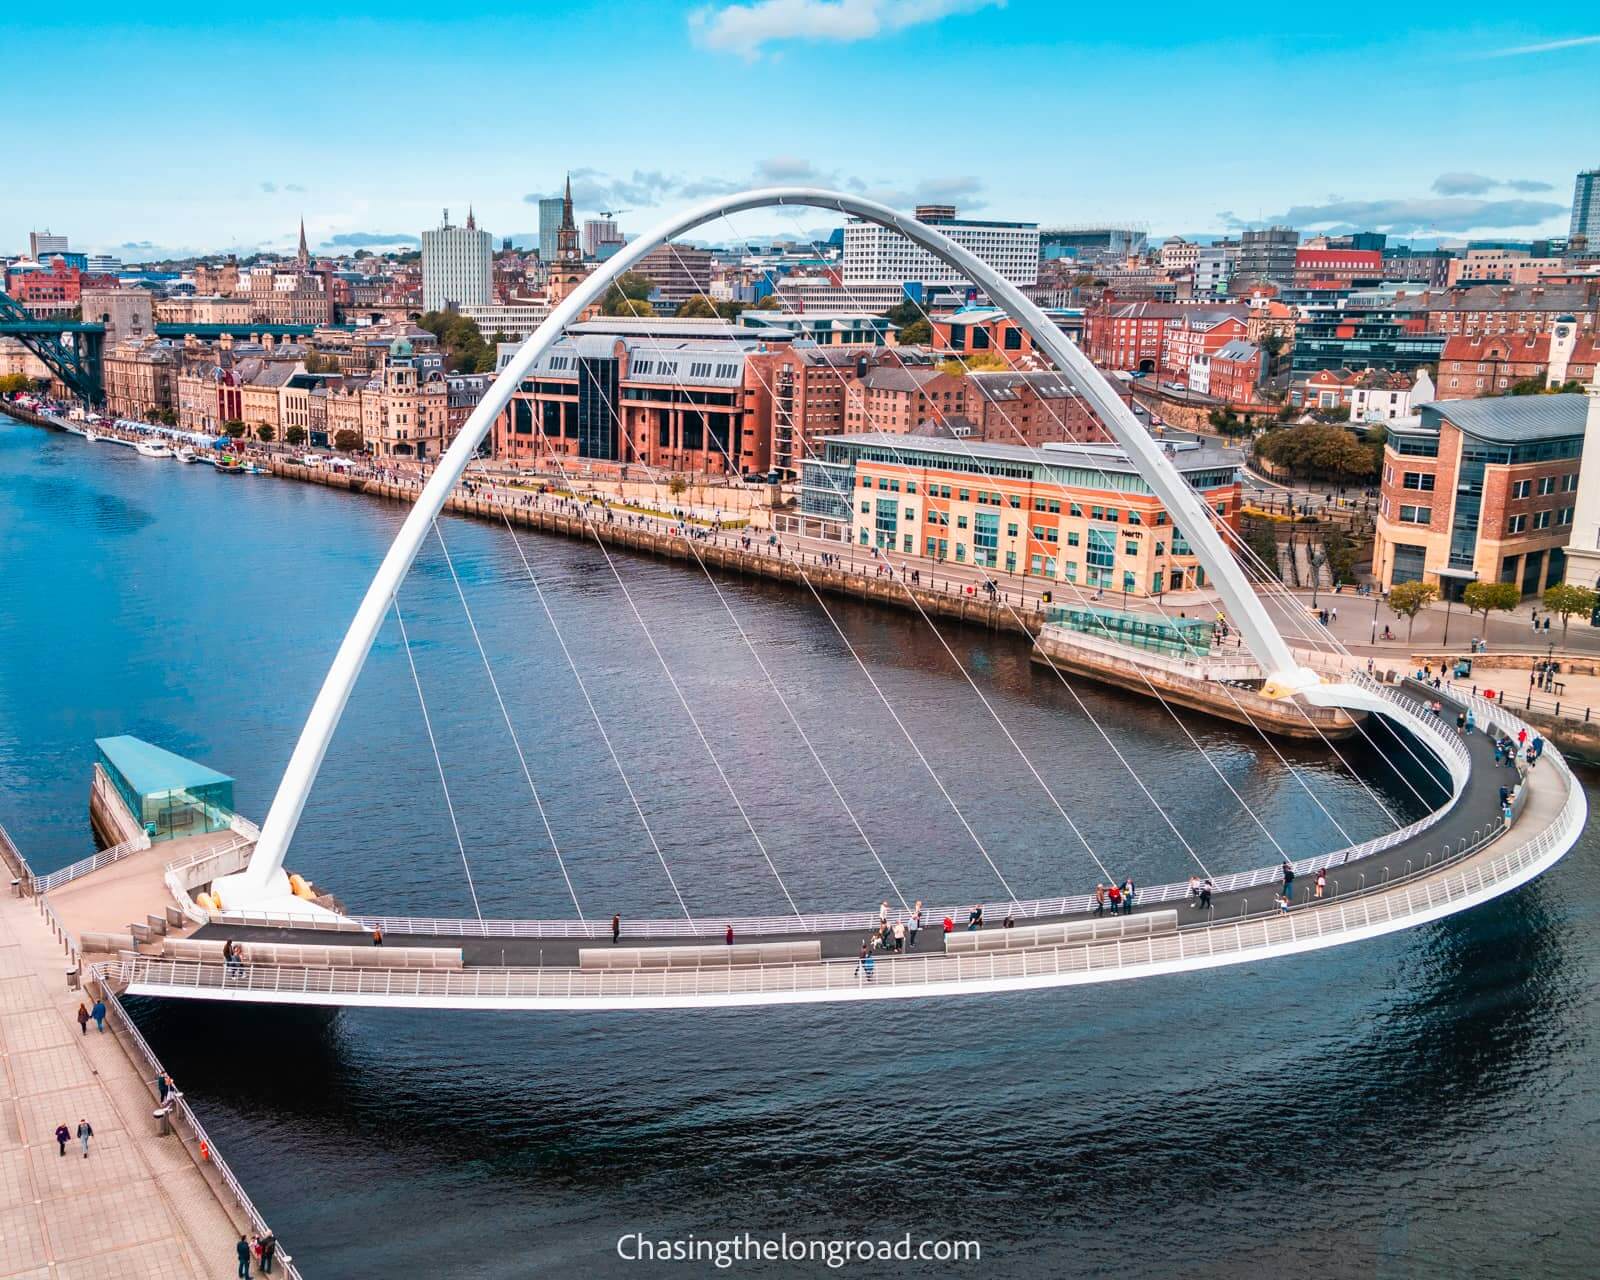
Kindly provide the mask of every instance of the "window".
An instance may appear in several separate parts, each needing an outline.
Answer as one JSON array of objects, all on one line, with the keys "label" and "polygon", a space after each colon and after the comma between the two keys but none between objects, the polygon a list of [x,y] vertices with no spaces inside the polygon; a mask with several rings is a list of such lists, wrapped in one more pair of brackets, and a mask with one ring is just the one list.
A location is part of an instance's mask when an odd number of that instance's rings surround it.
[{"label": "window", "polygon": [[1030,572],[1034,574],[1039,574],[1042,570],[1043,557],[1039,555],[1034,555],[1030,557]]},{"label": "window", "polygon": [[1086,561],[1091,569],[1110,569],[1114,564],[1117,540],[1115,531],[1090,529]]},{"label": "window", "polygon": [[1427,506],[1419,506],[1401,505],[1399,519],[1402,523],[1425,524],[1431,523],[1432,508]]},{"label": "window", "polygon": [[[1080,504],[1074,502],[1069,504],[1069,514],[1074,517],[1082,517],[1083,511]],[[1051,510],[1057,509],[1053,504]]]},{"label": "window", "polygon": [[968,517],[964,514],[957,516],[957,528],[964,529],[968,528]]},{"label": "window", "polygon": [[1571,492],[1576,491],[1579,477],[1577,473],[1569,473],[1563,477],[1562,492]]},{"label": "window", "polygon": [[1403,487],[1407,489],[1430,492],[1435,490],[1435,475],[1430,473],[1404,472],[1403,477]]},{"label": "window", "polygon": [[1135,510],[1130,510],[1128,514],[1129,516],[1128,523],[1131,525],[1138,525],[1142,524],[1142,518],[1139,512]]},{"label": "window", "polygon": [[1080,533],[1077,531],[1068,531],[1067,536],[1067,545],[1073,547],[1080,546]]},{"label": "window", "polygon": [[958,492],[959,501],[965,502],[970,500],[970,491],[966,489],[960,489]]},{"label": "window", "polygon": [[1130,571],[1124,571],[1122,589],[1125,593],[1132,593],[1137,591],[1136,578],[1135,574]]},{"label": "window", "polygon": [[1550,528],[1553,521],[1553,511],[1546,510],[1535,513],[1533,519],[1533,528],[1537,530]]},{"label": "window", "polygon": [[1019,526],[1015,523],[1008,523],[1006,527],[1008,537],[1014,538],[1018,536]]},{"label": "window", "polygon": [[1538,482],[1537,493],[1541,496],[1546,496],[1555,492],[1557,477],[1551,476],[1541,478]]},{"label": "window", "polygon": [[1562,508],[1558,513],[1557,524],[1565,526],[1573,524],[1574,508]]},{"label": "window", "polygon": [[1527,526],[1527,516],[1523,513],[1509,518],[1508,525],[1508,533],[1515,534],[1521,533],[1525,531]]},{"label": "window", "polygon": [[1515,482],[1512,486],[1511,496],[1515,499],[1525,498],[1530,496],[1532,482],[1529,480],[1521,480]]},{"label": "window", "polygon": [[1124,543],[1124,554],[1130,556],[1136,556],[1139,552],[1139,543],[1131,540]]}]

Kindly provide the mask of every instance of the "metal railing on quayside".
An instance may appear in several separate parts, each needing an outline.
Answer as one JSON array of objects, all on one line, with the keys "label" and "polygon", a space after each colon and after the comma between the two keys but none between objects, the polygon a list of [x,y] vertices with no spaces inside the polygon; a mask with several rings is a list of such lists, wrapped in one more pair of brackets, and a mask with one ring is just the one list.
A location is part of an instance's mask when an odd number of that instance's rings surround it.
[{"label": "metal railing on quayside", "polygon": [[110,865],[134,854],[151,848],[151,841],[147,834],[141,833],[136,836],[42,877],[36,876],[33,882],[34,893],[44,893]]},{"label": "metal railing on quayside", "polygon": [[[180,1138],[186,1128],[198,1159],[212,1166],[254,1231],[261,1236],[270,1233],[266,1222],[186,1101],[180,1094],[172,1101],[170,1117],[178,1122]],[[107,982],[104,964],[91,966],[88,978],[107,1005],[114,1031],[121,1034],[138,1062],[148,1085],[165,1074],[165,1070]],[[284,1274],[292,1280],[301,1280],[301,1274],[281,1244],[275,1258],[283,1264]]]},{"label": "metal railing on quayside", "polygon": [[0,860],[25,892],[32,892],[35,877],[28,862],[2,823],[0,823]]},{"label": "metal railing on quayside", "polygon": [[[1570,842],[1587,809],[1581,793],[1568,777],[1568,797],[1554,823],[1516,849],[1473,865],[1462,865],[1481,851],[1470,848],[1440,869],[1291,912],[1187,929],[1149,938],[958,956],[936,955],[901,958],[875,966],[874,986],[906,986],[1034,978],[1189,961],[1289,945],[1399,921],[1494,888]],[[453,971],[330,969],[252,966],[235,968],[126,955],[116,963],[120,980],[171,992],[212,990],[299,995],[332,995],[493,1001],[510,999],[589,1000],[771,994],[859,989],[867,978],[851,961],[696,969],[611,971],[512,969]]]},{"label": "metal railing on quayside", "polygon": [[[583,939],[609,937],[609,921],[543,920],[431,918],[361,915],[352,917],[361,928],[404,936]],[[871,930],[878,922],[873,912],[840,912],[795,916],[707,917],[694,924],[682,919],[648,919],[627,922],[631,937],[720,937],[730,923],[738,936]],[[1334,869],[1385,851],[1415,837],[1439,821],[1445,810],[1440,808],[1398,829],[1354,846],[1293,862],[1297,877]],[[352,925],[288,913],[223,912],[213,918],[219,923],[241,926],[290,927],[329,931],[352,931]],[[1008,905],[1017,919],[1081,914],[1093,909],[1093,894],[1023,900]],[[1280,882],[1281,866],[1270,866],[1213,878],[1214,892],[1221,894]],[[1186,881],[1138,888],[1136,901],[1141,907],[1188,901],[1191,892]],[[1359,684],[1419,718],[1429,713],[1421,702],[1359,673],[1352,674]],[[924,910],[924,923],[937,925],[945,916],[958,921],[965,919],[965,906]],[[1446,749],[1470,760],[1469,748],[1452,733],[1439,737]],[[891,910],[890,920],[907,920],[905,911]]]}]

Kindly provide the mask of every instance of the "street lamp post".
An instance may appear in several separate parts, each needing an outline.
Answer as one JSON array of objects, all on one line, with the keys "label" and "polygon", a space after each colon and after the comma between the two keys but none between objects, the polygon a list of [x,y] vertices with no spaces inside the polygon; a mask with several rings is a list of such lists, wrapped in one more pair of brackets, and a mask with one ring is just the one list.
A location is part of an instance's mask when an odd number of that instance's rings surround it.
[{"label": "street lamp post", "polygon": [[1374,598],[1374,611],[1371,628],[1371,644],[1375,645],[1376,641],[1376,632],[1381,601],[1381,595],[1375,593]]}]

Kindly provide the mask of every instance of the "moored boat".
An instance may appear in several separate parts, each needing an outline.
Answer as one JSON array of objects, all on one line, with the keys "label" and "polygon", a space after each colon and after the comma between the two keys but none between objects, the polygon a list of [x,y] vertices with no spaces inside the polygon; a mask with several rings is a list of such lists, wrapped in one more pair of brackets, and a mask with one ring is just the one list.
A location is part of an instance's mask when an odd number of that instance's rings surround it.
[{"label": "moored boat", "polygon": [[172,449],[159,441],[138,441],[134,447],[141,456],[152,458],[169,458],[174,456]]}]

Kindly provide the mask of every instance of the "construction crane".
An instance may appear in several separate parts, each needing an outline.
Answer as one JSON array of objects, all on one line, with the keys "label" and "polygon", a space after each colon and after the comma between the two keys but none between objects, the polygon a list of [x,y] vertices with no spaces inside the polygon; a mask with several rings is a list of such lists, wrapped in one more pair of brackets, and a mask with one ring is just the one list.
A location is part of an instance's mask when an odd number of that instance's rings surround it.
[{"label": "construction crane", "polygon": [[619,215],[633,211],[629,209],[619,209],[615,210],[600,210],[600,215],[608,219],[613,218]]}]

